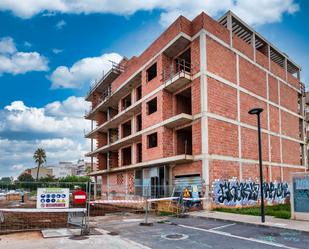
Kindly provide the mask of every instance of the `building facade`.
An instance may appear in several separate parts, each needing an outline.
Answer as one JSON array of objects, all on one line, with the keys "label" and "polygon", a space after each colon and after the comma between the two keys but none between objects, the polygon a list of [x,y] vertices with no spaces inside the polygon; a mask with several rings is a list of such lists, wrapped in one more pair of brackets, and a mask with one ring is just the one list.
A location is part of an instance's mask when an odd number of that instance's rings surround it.
[{"label": "building facade", "polygon": [[92,149],[87,155],[97,162],[90,175],[101,179],[104,193],[115,192],[138,193],[138,186],[152,185],[153,196],[166,195],[164,186],[191,183],[205,186],[206,196],[212,183],[217,179],[256,179],[259,174],[256,117],[248,115],[248,110],[254,107],[263,107],[261,117],[264,175],[266,181],[288,181],[290,172],[306,170],[304,107],[304,88],[300,81],[300,67],[287,56],[241,20],[233,12],[228,12],[216,21],[203,12],[191,21],[181,16],[169,27],[139,56],[128,59],[124,58],[119,64],[114,64],[111,70],[91,88],[85,100],[92,102],[92,109],[84,116],[92,122],[92,130],[85,136],[92,140]]},{"label": "building facade", "polygon": [[69,176],[73,176],[77,174],[77,165],[72,163],[73,162],[59,162],[57,166],[51,167],[50,168],[52,169],[52,173],[55,178],[63,178]]},{"label": "building facade", "polygon": [[88,170],[89,172],[91,168],[91,164],[90,162],[86,162],[84,159],[80,159],[77,161],[76,168],[76,175],[79,176],[86,176],[88,172]]},{"label": "building facade", "polygon": [[[46,177],[54,175],[53,174],[53,170],[49,167],[47,167],[41,166],[39,170],[39,174],[38,177],[39,179],[42,178]],[[37,176],[38,167],[33,167],[35,168],[30,168],[25,170],[23,173],[25,173],[30,174],[35,180]]]}]

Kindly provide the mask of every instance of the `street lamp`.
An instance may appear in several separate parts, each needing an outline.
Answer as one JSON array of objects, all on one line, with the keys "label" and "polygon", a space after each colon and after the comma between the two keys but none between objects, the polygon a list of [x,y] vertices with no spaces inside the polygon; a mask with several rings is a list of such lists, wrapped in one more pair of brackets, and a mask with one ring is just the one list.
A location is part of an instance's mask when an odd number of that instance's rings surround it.
[{"label": "street lamp", "polygon": [[260,178],[260,185],[261,203],[261,220],[263,224],[265,221],[264,203],[263,186],[263,178],[262,159],[262,153],[261,136],[260,119],[260,115],[262,111],[263,113],[263,108],[254,108],[248,111],[250,112],[247,112],[251,115],[257,115],[258,134],[258,138],[259,156],[259,160]]}]

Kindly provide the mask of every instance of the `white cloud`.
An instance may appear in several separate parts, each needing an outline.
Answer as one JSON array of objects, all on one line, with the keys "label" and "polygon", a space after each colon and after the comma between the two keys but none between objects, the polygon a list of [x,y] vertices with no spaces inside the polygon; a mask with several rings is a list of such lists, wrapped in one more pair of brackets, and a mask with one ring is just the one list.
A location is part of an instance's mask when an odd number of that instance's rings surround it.
[{"label": "white cloud", "polygon": [[0,39],[0,54],[12,54],[16,52],[17,51],[16,48],[14,41],[11,37],[2,37],[4,38]]},{"label": "white cloud", "polygon": [[69,114],[71,118],[72,117],[81,118],[84,114],[84,110],[89,107],[89,103],[85,101],[83,97],[79,97],[71,96],[62,102],[58,101],[53,102],[46,105],[45,108],[46,114],[52,116],[64,117],[68,115]]},{"label": "white cloud", "polygon": [[23,164],[16,164],[12,166],[11,169],[11,170],[16,171],[20,171],[26,168],[24,166]]},{"label": "white cloud", "polygon": [[143,1],[129,0],[125,1],[119,0],[57,0],[46,0],[42,1],[32,0],[15,1],[7,0],[0,1],[0,10],[7,10],[22,18],[29,18],[40,13],[46,14],[58,12],[61,13],[73,13],[78,14],[82,13],[86,14],[95,13],[110,13],[120,15],[130,15],[142,10],[149,11],[156,9],[162,11],[160,23],[164,25],[170,24],[180,13],[191,18],[204,10],[212,16],[230,9],[234,11],[251,24],[261,24],[279,21],[284,13],[293,13],[299,9],[298,4],[293,0],[208,0],[196,0],[192,1],[184,0],[155,0]]},{"label": "white cloud", "polygon": [[0,40],[0,76],[4,73],[9,73],[14,75],[19,74],[23,74],[30,71],[48,71],[48,59],[36,52],[18,52],[15,45],[14,40],[10,37],[5,37]]},{"label": "white cloud", "polygon": [[56,138],[37,140],[39,139],[29,140],[17,140],[1,139],[0,137],[0,150],[1,154],[0,161],[0,178],[4,176],[18,176],[24,169],[34,167],[35,163],[33,160],[33,155],[34,151],[38,148],[44,148],[46,152],[47,160],[47,165],[51,165],[56,164],[60,161],[74,161],[76,162],[78,158],[83,158],[85,153],[90,149],[89,141],[85,139],[80,140],[71,138]]},{"label": "white cloud", "polygon": [[0,133],[6,133],[10,132],[21,133],[29,133],[30,136],[34,134],[43,134],[53,136],[74,136],[78,135],[82,137],[84,130],[88,128],[87,121],[83,119],[84,110],[89,108],[89,104],[82,98],[72,96],[62,102],[58,101],[47,104],[44,108],[28,107],[21,101],[13,101],[10,105],[6,106],[2,112],[0,124]]},{"label": "white cloud", "polygon": [[[83,119],[84,110],[89,108],[89,103],[80,97],[72,96],[62,101],[54,101],[40,108],[26,106],[23,101],[15,101],[0,111],[0,176],[12,175],[15,176],[19,174],[22,169],[21,165],[27,168],[34,166],[33,153],[37,148],[41,147],[46,150],[47,158],[47,165],[55,164],[60,161],[75,161],[80,158],[84,157],[84,155],[90,148],[90,141],[84,138],[84,131],[90,129],[90,122]],[[20,138],[18,134],[24,133],[26,135]]]},{"label": "white cloud", "polygon": [[59,30],[64,28],[67,24],[64,20],[61,20],[58,22],[57,23],[55,26],[56,29],[60,29]]},{"label": "white cloud", "polygon": [[108,54],[104,54],[98,57],[90,57],[84,58],[76,62],[69,68],[66,66],[60,66],[55,69],[49,77],[52,83],[52,88],[81,88],[83,85],[100,78],[102,76],[103,72],[107,72],[111,67],[111,61],[118,62],[123,58],[119,54],[115,53],[110,53]]},{"label": "white cloud", "polygon": [[58,54],[63,52],[63,50],[62,49],[54,48],[53,47],[52,51],[54,54]]}]

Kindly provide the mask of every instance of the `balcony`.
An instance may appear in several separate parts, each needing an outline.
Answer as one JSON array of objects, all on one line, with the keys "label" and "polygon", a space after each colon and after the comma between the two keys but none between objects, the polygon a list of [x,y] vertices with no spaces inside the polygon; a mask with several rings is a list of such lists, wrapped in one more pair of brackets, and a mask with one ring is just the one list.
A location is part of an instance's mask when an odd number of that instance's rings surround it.
[{"label": "balcony", "polygon": [[89,91],[85,99],[87,100],[85,101],[91,101],[92,95],[92,94],[96,89],[99,93],[100,92],[103,90],[101,89],[106,87],[104,86],[111,84],[124,70],[124,68],[117,63],[113,62],[111,62],[112,64],[112,66],[110,70],[105,74],[103,74],[102,78],[91,86]]},{"label": "balcony", "polygon": [[123,166],[113,168],[109,170],[103,170],[91,172],[89,175],[92,176],[109,173],[110,172],[114,172],[132,169],[143,167],[143,168],[157,166],[171,163],[176,164],[190,163],[194,160],[194,156],[182,154],[183,155],[179,155],[163,158],[148,161],[134,164]]},{"label": "balcony", "polygon": [[92,152],[87,153],[85,156],[91,157],[95,156],[99,153],[105,153],[108,151],[114,151],[120,149],[120,148],[131,144],[137,142],[141,141],[142,131],[135,133],[124,138],[118,140],[112,143],[106,145],[100,148],[99,148]]},{"label": "balcony", "polygon": [[193,116],[185,113],[182,113],[167,119],[160,123],[134,133],[124,138],[122,138],[116,141],[99,148],[92,152],[87,153],[85,156],[91,157],[94,156],[99,153],[104,153],[110,150],[113,151],[136,142],[140,141],[143,134],[162,126],[164,126],[170,128],[174,128],[181,125],[187,124],[193,121]]},{"label": "balcony", "polygon": [[172,93],[173,93],[184,87],[187,84],[192,81],[192,67],[191,63],[183,59],[179,59],[175,61],[175,66],[170,64],[169,68],[165,68],[163,71],[164,88],[168,91]]},{"label": "balcony", "polygon": [[100,102],[94,107],[96,108],[91,109],[85,116],[86,119],[90,119],[90,117],[94,118],[96,111],[107,111],[108,107],[111,107],[115,109],[118,109],[118,104],[119,100],[129,92],[131,92],[133,88],[138,86],[140,84],[141,80],[141,73],[137,73],[137,74],[131,77],[119,87],[116,91],[112,93],[106,98]]},{"label": "balcony", "polygon": [[172,129],[173,128],[187,124],[193,121],[193,116],[185,113],[180,113],[182,114],[179,114],[170,118],[165,121],[166,122],[165,127]]},{"label": "balcony", "polygon": [[309,122],[309,112],[307,112],[305,116],[305,121],[308,122]]},{"label": "balcony", "polygon": [[140,100],[136,102],[116,115],[111,119],[99,126],[95,129],[91,131],[84,136],[87,138],[95,138],[95,136],[96,132],[106,132],[109,130],[107,129],[117,128],[119,124],[123,122],[128,119],[128,118],[141,112],[141,106],[142,100]]}]

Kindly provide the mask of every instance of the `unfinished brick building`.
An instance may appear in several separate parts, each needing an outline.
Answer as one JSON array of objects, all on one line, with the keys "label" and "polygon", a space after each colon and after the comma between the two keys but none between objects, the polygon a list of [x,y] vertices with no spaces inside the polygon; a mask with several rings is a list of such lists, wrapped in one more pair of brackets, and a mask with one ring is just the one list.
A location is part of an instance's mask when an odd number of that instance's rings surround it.
[{"label": "unfinished brick building", "polygon": [[255,179],[258,175],[258,153],[256,117],[248,115],[248,110],[253,107],[262,107],[264,111],[261,116],[264,174],[266,181],[288,181],[290,172],[306,170],[306,163],[304,125],[304,104],[303,86],[300,81],[300,67],[287,56],[241,20],[233,12],[228,12],[217,21],[202,13],[191,21],[181,16],[144,51],[140,56],[124,59],[107,73],[91,89],[85,100],[93,102],[91,110],[86,114],[86,118],[92,120],[92,130],[85,136],[97,142],[95,147],[86,156],[97,157],[97,163],[90,174],[103,182],[103,192],[112,192],[137,193],[139,185],[152,185],[152,196],[168,194],[163,186],[193,182],[198,185],[210,186],[215,179],[229,179],[233,177],[240,179]]}]

